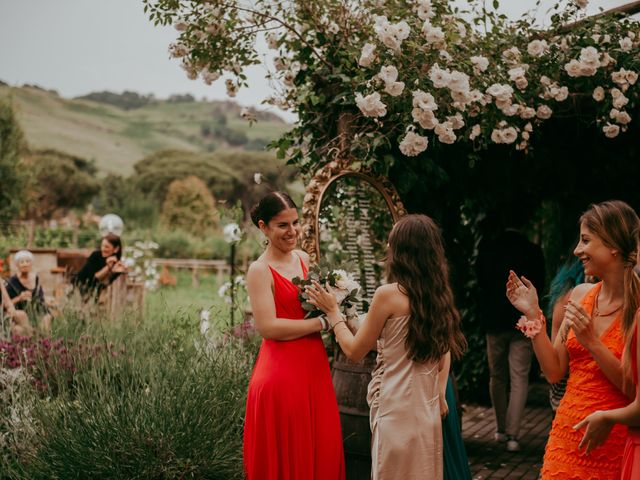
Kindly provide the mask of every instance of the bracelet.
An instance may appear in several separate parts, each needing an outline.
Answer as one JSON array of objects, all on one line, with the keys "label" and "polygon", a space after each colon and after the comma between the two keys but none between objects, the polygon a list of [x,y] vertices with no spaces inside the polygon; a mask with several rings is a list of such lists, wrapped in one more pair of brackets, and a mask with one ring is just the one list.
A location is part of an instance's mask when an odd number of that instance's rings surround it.
[{"label": "bracelet", "polygon": [[538,310],[536,317],[532,320],[529,320],[524,314],[519,320],[515,327],[519,330],[528,338],[532,339],[536,337],[544,328],[546,324],[546,320],[541,310]]},{"label": "bracelet", "polygon": [[329,329],[329,323],[325,316],[323,315],[316,318],[320,319],[319,320],[321,324],[321,331],[328,331]]},{"label": "bracelet", "polygon": [[331,326],[331,330],[335,332],[335,328],[341,323],[344,323],[346,326],[346,321],[343,317],[342,319],[338,321],[334,324]]}]

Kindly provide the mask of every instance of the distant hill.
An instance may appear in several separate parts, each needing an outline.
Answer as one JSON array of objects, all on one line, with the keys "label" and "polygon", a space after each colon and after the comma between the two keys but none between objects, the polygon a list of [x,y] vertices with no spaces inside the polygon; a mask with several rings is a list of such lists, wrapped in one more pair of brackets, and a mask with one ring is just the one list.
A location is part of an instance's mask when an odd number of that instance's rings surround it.
[{"label": "distant hill", "polygon": [[30,148],[38,149],[53,149],[89,160],[94,159],[99,172],[127,175],[133,172],[133,164],[157,150],[170,149],[205,152],[223,148],[239,148],[247,150],[262,150],[266,145],[291,127],[274,114],[259,112],[257,123],[250,127],[240,116],[241,107],[234,102],[214,101],[195,101],[190,95],[175,95],[166,101],[133,92],[118,94],[110,92],[95,92],[82,98],[68,99],[58,96],[56,92],[44,90],[36,86],[12,87],[0,84],[0,98],[10,98]]}]

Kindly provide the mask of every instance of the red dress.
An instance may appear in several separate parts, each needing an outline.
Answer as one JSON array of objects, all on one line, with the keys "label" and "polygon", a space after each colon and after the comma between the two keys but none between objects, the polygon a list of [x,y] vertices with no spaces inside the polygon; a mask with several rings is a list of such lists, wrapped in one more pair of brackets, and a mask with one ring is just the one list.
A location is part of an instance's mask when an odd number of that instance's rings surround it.
[{"label": "red dress", "polygon": [[[316,333],[291,341],[263,340],[248,389],[244,433],[244,466],[247,480],[345,480],[343,445],[338,408],[326,351],[320,334]],[[276,313],[277,318],[304,319],[305,313],[298,298],[298,288],[274,269],[269,267],[272,272]],[[303,272],[306,278],[307,270],[301,260]]]},{"label": "red dress", "polygon": [[[622,466],[621,480],[636,480],[640,479],[640,427],[629,427],[628,434],[624,450]],[[634,381],[637,385],[638,381],[637,358],[637,324],[633,336],[631,343],[631,360],[634,377]]]}]

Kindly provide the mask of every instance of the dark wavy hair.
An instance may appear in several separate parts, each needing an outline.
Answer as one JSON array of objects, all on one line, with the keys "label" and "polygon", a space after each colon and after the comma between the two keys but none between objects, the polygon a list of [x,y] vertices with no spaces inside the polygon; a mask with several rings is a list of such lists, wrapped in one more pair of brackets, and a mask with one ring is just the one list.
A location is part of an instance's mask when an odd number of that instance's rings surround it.
[{"label": "dark wavy hair", "polygon": [[262,220],[266,224],[283,210],[291,208],[297,208],[296,204],[287,193],[279,191],[275,191],[267,194],[251,209],[250,214],[252,221],[256,227],[259,227],[259,220]]},{"label": "dark wavy hair", "polygon": [[398,282],[400,290],[409,297],[411,312],[405,344],[408,358],[416,362],[437,361],[449,351],[453,358],[459,359],[468,345],[460,327],[460,315],[455,305],[454,298],[449,279],[449,271],[440,230],[432,219],[424,215],[413,214],[401,218],[393,228],[389,236],[389,246],[386,265],[388,282]]}]

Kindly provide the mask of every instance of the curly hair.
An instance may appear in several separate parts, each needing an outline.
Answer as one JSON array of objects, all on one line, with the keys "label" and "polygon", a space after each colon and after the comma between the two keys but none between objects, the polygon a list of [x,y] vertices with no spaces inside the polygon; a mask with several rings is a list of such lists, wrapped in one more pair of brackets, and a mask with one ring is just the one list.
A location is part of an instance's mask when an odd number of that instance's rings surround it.
[{"label": "curly hair", "polygon": [[396,223],[389,236],[389,247],[386,265],[388,282],[397,282],[401,291],[407,295],[410,303],[411,314],[405,343],[409,359],[417,362],[436,361],[448,352],[455,358],[459,358],[466,348],[466,340],[460,328],[460,315],[455,305],[454,298],[449,279],[449,271],[440,230],[433,220],[427,216],[414,214],[405,216]]}]

